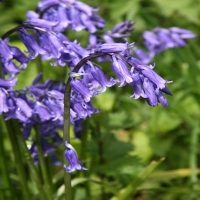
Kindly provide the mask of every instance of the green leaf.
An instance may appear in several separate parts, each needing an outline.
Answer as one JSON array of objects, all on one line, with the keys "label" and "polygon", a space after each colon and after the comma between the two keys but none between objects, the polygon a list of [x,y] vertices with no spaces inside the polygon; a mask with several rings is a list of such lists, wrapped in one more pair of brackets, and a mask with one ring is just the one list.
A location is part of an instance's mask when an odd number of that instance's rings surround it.
[{"label": "green leaf", "polygon": [[180,1],[168,0],[154,0],[158,5],[160,9],[160,12],[164,15],[168,17],[170,17],[170,16],[178,13],[179,14],[190,21],[195,23],[199,23],[199,16],[200,14],[199,7],[196,5],[200,3],[200,1],[198,0],[181,0],[181,4]]},{"label": "green leaf", "polygon": [[131,195],[133,196],[135,192],[136,192],[138,187],[149,177],[152,173],[164,160],[164,158],[162,158],[158,161],[153,161],[138,175],[137,179],[134,179],[132,183],[131,183],[126,187],[120,190],[116,196],[111,199],[112,200],[127,200]]}]

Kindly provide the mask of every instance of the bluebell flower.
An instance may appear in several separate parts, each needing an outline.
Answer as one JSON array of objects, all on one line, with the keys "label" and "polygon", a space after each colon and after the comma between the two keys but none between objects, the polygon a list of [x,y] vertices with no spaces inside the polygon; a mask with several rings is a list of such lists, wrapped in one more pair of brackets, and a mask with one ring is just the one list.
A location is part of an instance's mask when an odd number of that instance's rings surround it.
[{"label": "bluebell flower", "polygon": [[[147,75],[146,77],[145,74],[147,73],[143,73],[135,72],[131,75],[133,76],[133,81],[131,84],[133,88],[134,92],[132,96],[130,96],[136,99],[137,99],[141,97],[145,99],[147,99],[148,104],[152,106],[156,106],[160,102],[162,106],[166,107],[167,105],[167,101],[163,93],[170,94],[170,93],[166,85],[168,82],[161,78],[159,75],[155,74],[155,77]],[[148,67],[146,67],[148,72],[148,70],[152,70]],[[153,72],[152,74],[156,73],[152,71]]]},{"label": "bluebell flower", "polygon": [[23,66],[24,69],[26,65],[28,63],[29,61],[28,57],[18,48],[13,46],[10,46],[10,49],[13,55],[13,58],[18,61],[21,65],[25,65],[25,66]]},{"label": "bluebell flower", "polygon": [[112,56],[113,63],[112,64],[112,68],[115,73],[119,79],[120,86],[124,86],[125,83],[131,83],[133,80],[129,70],[128,71],[127,63],[125,63],[122,59],[118,58],[120,57]]},{"label": "bluebell flower", "polygon": [[114,28],[102,35],[103,42],[109,43],[118,42],[127,42],[127,39],[130,35],[134,28],[134,23],[130,21],[126,21],[122,22],[116,25]]},{"label": "bluebell flower", "polygon": [[53,0],[55,1],[49,0],[43,0],[39,2],[37,10],[38,14],[32,11],[27,13],[27,18],[28,16],[29,20],[33,20],[37,23],[37,19],[41,18],[49,23],[53,22],[57,24],[53,26],[52,25],[53,30],[57,32],[61,32],[69,28],[76,31],[84,30],[84,29],[92,33],[96,32],[99,29],[103,28],[105,23],[103,19],[96,14],[97,10],[84,3],[79,1],[65,0]]},{"label": "bluebell flower", "polygon": [[61,55],[61,53],[64,49],[64,45],[59,40],[54,33],[50,32],[40,32],[38,35],[39,40],[40,44],[40,47],[46,51],[46,55],[45,53],[43,57],[46,61],[46,59],[56,59],[60,57]]},{"label": "bluebell flower", "polygon": [[7,103],[7,95],[8,93],[6,92],[8,91],[3,88],[0,88],[0,114],[5,113],[7,113],[9,110]]},{"label": "bluebell flower", "polygon": [[52,115],[53,115],[50,109],[48,109],[50,108],[46,106],[38,101],[34,104],[33,110],[34,108],[34,115],[35,113],[37,117],[38,116],[40,121],[43,122],[47,121],[51,119],[52,119]]},{"label": "bluebell flower", "polygon": [[10,88],[15,86],[16,84],[16,82],[17,80],[13,78],[14,79],[6,79],[8,80],[2,79],[0,77],[0,87],[6,88]]},{"label": "bluebell flower", "polygon": [[137,58],[141,61],[141,64],[147,64],[151,63],[151,62],[155,56],[155,53],[151,51],[147,51],[137,48],[135,48],[135,54]]},{"label": "bluebell flower", "polygon": [[195,34],[188,30],[175,27],[171,27],[173,28],[164,29],[166,28],[156,28],[151,31],[145,31],[143,35],[145,45],[148,50],[155,53],[156,54],[165,50],[169,48],[181,47],[186,45],[186,41],[187,39],[191,39],[196,37]]},{"label": "bluebell flower", "polygon": [[76,151],[71,144],[70,144],[66,142],[65,145],[66,149],[64,155],[65,153],[65,157],[68,163],[68,165],[64,165],[64,170],[65,168],[66,172],[70,173],[76,171],[76,170],[81,171],[87,170],[82,164],[79,159]]},{"label": "bluebell flower", "polygon": [[81,95],[77,94],[76,93],[72,91],[71,98],[71,108],[70,112],[71,118],[71,122],[76,121],[80,119],[86,119],[86,118],[91,116],[92,114],[97,113],[97,109],[93,108],[92,104],[90,103],[92,102],[88,102],[84,101],[83,97]]},{"label": "bluebell flower", "polygon": [[108,53],[120,53],[128,49],[129,47],[128,43],[103,43],[105,44],[101,44],[96,46],[96,50],[97,52]]},{"label": "bluebell flower", "polygon": [[46,53],[46,51],[41,48],[35,38],[30,34],[23,28],[24,29],[20,29],[19,32],[20,37],[25,46],[27,47],[30,59],[34,59],[36,56],[41,55],[45,55]]},{"label": "bluebell flower", "polygon": [[84,101],[89,102],[91,100],[92,96],[91,92],[90,91],[86,85],[85,85],[83,81],[79,80],[72,80],[71,82],[71,86],[74,91],[79,94],[83,97]]},{"label": "bluebell flower", "polygon": [[127,42],[128,35],[129,37],[131,33],[132,32],[134,27],[134,23],[130,21],[125,21],[116,25],[115,27],[101,35],[98,35],[94,33],[91,33],[89,36],[89,48],[94,47],[100,44],[107,43],[115,43],[115,42],[119,43],[124,42],[122,43]]},{"label": "bluebell flower", "polygon": [[8,40],[4,39],[6,40],[0,40],[0,62],[3,67],[3,70],[4,74],[8,74],[11,76],[9,77],[13,77],[17,74],[22,70],[26,68],[27,64],[30,60],[20,49],[14,46],[11,46],[8,42]]},{"label": "bluebell flower", "polygon": [[13,57],[12,51],[10,49],[8,45],[8,44],[7,40],[4,40],[0,39],[0,53],[1,57],[0,55],[1,62],[5,63],[10,61]]}]

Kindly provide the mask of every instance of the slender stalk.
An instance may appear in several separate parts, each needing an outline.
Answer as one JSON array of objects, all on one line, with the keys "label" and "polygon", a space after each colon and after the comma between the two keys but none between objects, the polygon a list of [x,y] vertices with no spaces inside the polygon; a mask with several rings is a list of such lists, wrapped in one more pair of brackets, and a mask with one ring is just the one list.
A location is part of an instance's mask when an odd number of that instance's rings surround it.
[{"label": "slender stalk", "polygon": [[[7,199],[13,199],[12,194],[13,194],[12,189],[11,181],[10,181],[8,168],[6,156],[5,152],[4,139],[5,138],[3,132],[4,131],[0,131],[0,139],[1,137],[0,142],[0,164],[2,172],[2,177],[3,187],[5,187],[7,191],[6,193],[5,191],[5,195]],[[2,117],[0,117],[0,126],[2,130],[5,127],[3,126],[4,124],[2,120]]]},{"label": "slender stalk", "polygon": [[[64,96],[64,125],[63,130],[64,132],[63,134],[64,144],[66,140],[69,144],[70,142],[70,105],[71,87],[70,82],[71,80],[70,75],[67,80]],[[64,173],[65,191],[66,192],[65,199],[68,200],[72,200],[72,190],[71,181],[71,177],[69,173]],[[72,74],[74,71],[74,73],[78,72],[81,67],[88,61],[90,60],[104,55],[104,53],[98,52],[95,53],[90,55],[84,58],[76,65],[72,71]],[[64,158],[64,163],[66,163],[65,159]]]},{"label": "slender stalk", "polygon": [[198,145],[198,139],[199,133],[199,129],[197,124],[195,124],[194,128],[191,134],[191,146],[190,163],[190,167],[192,171],[191,178],[191,182],[195,185],[197,183],[198,179],[197,174],[197,170],[198,166],[197,161]]},{"label": "slender stalk", "polygon": [[[86,160],[86,152],[85,150],[87,146],[87,142],[88,132],[87,132],[89,129],[88,121],[86,120],[84,120],[82,132],[81,130],[81,145],[80,156],[81,160]],[[90,199],[91,199],[90,183],[88,180],[84,185],[85,185],[85,189],[87,198]],[[89,173],[84,173],[81,175],[87,179],[89,179]]]},{"label": "slender stalk", "polygon": [[43,30],[40,28],[35,27],[25,22],[9,30],[4,34],[0,37],[3,39],[3,40],[7,38],[11,35],[17,32],[18,31],[20,31],[20,29],[24,28],[32,30],[37,30],[44,31],[46,30]]},{"label": "slender stalk", "polygon": [[[72,72],[76,72],[75,73],[79,71],[79,70],[86,62],[90,60],[101,56],[105,56],[105,53],[100,52],[96,52],[94,53],[89,55],[85,57],[81,60],[80,61],[74,68],[72,71]],[[107,53],[106,55],[108,55]]]},{"label": "slender stalk", "polygon": [[42,148],[41,139],[40,135],[37,129],[35,129],[36,137],[37,148],[38,150],[39,163],[41,167],[42,175],[44,183],[44,187],[49,200],[53,200],[54,198],[53,199],[52,187],[52,183],[48,175],[47,167],[46,164],[44,156],[44,153]]},{"label": "slender stalk", "polygon": [[17,135],[18,135],[17,131],[13,125],[12,121],[7,121],[6,124],[10,141],[12,146],[13,153],[14,155],[16,168],[18,173],[21,186],[23,197],[25,200],[30,199],[29,188],[28,189],[27,179],[24,168],[24,164],[22,158],[20,150],[20,148],[19,144],[17,140]]},{"label": "slender stalk", "polygon": [[[69,144],[70,142],[70,100],[71,90],[70,81],[70,77],[69,77],[66,84],[66,87],[64,95],[64,133],[63,137],[64,139],[64,143],[66,140]],[[72,192],[71,179],[71,175],[68,173],[64,173],[65,191],[66,192],[65,199],[68,200],[72,200]],[[66,164],[65,158],[64,161]]]},{"label": "slender stalk", "polygon": [[38,173],[38,171],[34,163],[27,146],[24,138],[22,134],[17,134],[17,140],[18,140],[20,145],[23,150],[24,154],[24,157],[26,160],[30,169],[32,178],[35,182],[39,191],[41,198],[42,199],[48,199],[48,195],[45,192],[43,188],[43,184],[41,182],[40,177]]}]

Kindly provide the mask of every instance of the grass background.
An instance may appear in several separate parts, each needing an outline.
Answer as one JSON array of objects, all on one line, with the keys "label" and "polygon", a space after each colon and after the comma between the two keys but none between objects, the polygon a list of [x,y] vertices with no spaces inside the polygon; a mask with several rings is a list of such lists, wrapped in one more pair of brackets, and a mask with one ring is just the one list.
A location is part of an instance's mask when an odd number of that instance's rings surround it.
[{"label": "grass background", "polygon": [[[189,42],[185,48],[171,49],[158,55],[155,59],[156,71],[168,80],[173,80],[169,87],[173,95],[168,97],[169,106],[165,109],[160,106],[154,108],[150,107],[143,101],[130,99],[131,88],[114,88],[99,96],[94,100],[94,104],[102,111],[85,122],[84,134],[80,141],[74,138],[71,143],[79,150],[80,156],[90,170],[85,173],[73,173],[74,199],[79,200],[99,199],[104,200],[110,199],[115,200],[127,199],[146,200],[200,200],[200,183],[199,179],[200,169],[200,139],[200,53],[199,47],[200,43],[199,37],[200,27],[200,0],[128,0],[124,1],[118,0],[85,0],[84,2],[99,8],[99,13],[107,22],[106,29],[112,28],[115,24],[127,19],[135,21],[135,29],[130,38],[129,42],[141,43],[141,32],[157,27],[167,27],[176,26],[189,29],[197,34],[197,38]],[[29,1],[25,0],[5,0],[0,3],[0,34],[2,34],[25,19],[26,12],[30,9],[34,10],[37,4],[36,0]],[[7,159],[7,170],[12,183],[14,199],[22,199],[10,144],[6,136],[6,131],[1,125],[1,139],[5,147],[4,151]],[[30,66],[19,78],[19,88],[29,85],[38,71],[38,62],[34,61]],[[54,180],[54,189],[55,199],[63,199],[62,173],[61,168],[51,168]],[[49,63],[44,63],[42,68],[45,78],[64,80],[63,70],[49,67]],[[3,162],[0,166],[0,191],[4,193],[3,170]],[[38,199],[34,184],[30,178],[26,180],[34,195],[33,199]],[[82,32],[76,35],[84,45],[86,35]],[[18,42],[14,37],[13,42]]]}]

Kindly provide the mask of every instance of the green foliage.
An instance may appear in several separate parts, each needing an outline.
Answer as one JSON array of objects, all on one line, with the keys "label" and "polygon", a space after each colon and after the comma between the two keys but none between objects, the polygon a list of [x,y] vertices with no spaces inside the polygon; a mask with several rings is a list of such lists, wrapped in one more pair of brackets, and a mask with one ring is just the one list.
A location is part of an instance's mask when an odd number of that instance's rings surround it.
[{"label": "green foliage", "polygon": [[[132,89],[122,90],[116,87],[99,96],[94,100],[94,104],[102,111],[91,119],[86,120],[84,132],[80,142],[72,138],[72,144],[76,147],[89,170],[83,173],[74,173],[72,183],[75,200],[88,200],[92,199],[101,200],[127,200],[131,199],[152,200],[198,200],[200,193],[200,181],[198,177],[200,173],[199,161],[200,153],[199,147],[200,117],[200,52],[199,47],[200,41],[198,37],[186,47],[161,53],[155,60],[157,70],[167,79],[174,82],[168,86],[174,95],[168,97],[169,105],[166,109],[160,107],[152,108],[142,101],[129,98]],[[179,1],[167,0],[129,0],[125,1],[117,0],[113,1],[109,0],[84,0],[89,4],[100,7],[100,12],[107,22],[107,29],[124,20],[129,19],[135,21],[135,30],[132,35],[130,41],[135,42],[144,30],[148,30],[156,26],[168,27],[173,26],[179,26],[190,29],[199,35],[200,27],[200,0],[183,0]],[[2,121],[0,136],[0,199],[22,199],[22,190],[16,168],[11,146],[6,129]],[[0,21],[0,34],[4,33],[10,28],[24,20],[26,11],[34,8],[38,1],[12,0],[5,0],[0,5],[1,16]],[[44,80],[48,78],[65,81],[65,69],[52,67],[50,63],[41,63],[37,60],[32,62],[26,71],[19,76],[18,88],[30,85],[38,71],[44,72]],[[49,167],[50,174],[53,178],[53,192],[56,200],[63,199],[64,189],[62,167]],[[33,180],[27,168],[25,172],[28,187],[35,199],[39,199],[37,185]],[[79,34],[81,41],[83,45],[85,35]],[[62,159],[62,148],[57,151]],[[17,42],[14,37],[12,42]],[[25,158],[24,160],[22,164],[25,165]]]}]

